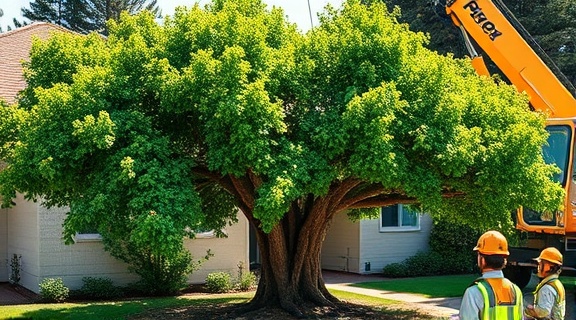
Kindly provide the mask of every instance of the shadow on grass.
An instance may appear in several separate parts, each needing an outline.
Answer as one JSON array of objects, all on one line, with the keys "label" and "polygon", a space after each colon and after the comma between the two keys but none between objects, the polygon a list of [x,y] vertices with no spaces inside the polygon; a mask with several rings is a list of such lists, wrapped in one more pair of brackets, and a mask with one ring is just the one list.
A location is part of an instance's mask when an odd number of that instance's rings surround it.
[{"label": "shadow on grass", "polygon": [[168,297],[164,298],[149,298],[123,301],[107,302],[68,304],[60,307],[56,304],[46,305],[46,308],[40,307],[41,309],[26,311],[15,317],[1,319],[35,319],[46,320],[50,319],[90,320],[117,319],[128,319],[133,316],[152,310],[167,309],[175,309],[185,307],[208,307],[218,305],[226,305],[242,303],[248,301],[249,298],[234,296],[229,297],[211,298]]}]

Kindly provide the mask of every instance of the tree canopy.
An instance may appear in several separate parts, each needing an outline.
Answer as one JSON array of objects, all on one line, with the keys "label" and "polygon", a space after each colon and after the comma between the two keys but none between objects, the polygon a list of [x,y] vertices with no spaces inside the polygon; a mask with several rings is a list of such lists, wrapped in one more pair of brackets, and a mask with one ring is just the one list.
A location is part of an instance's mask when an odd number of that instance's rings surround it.
[{"label": "tree canopy", "polygon": [[262,260],[262,275],[252,308],[274,303],[299,316],[306,310],[302,301],[331,306],[336,301],[325,288],[320,271],[320,247],[334,214],[371,215],[381,206],[399,203],[413,203],[432,215],[489,227],[510,223],[510,212],[521,205],[536,209],[559,207],[563,190],[549,178],[557,169],[544,163],[540,148],[545,142],[544,116],[529,111],[527,98],[508,85],[476,76],[468,61],[427,50],[427,37],[397,22],[399,11],[390,12],[383,3],[364,6],[357,0],[349,0],[339,9],[328,6],[320,17],[321,25],[305,34],[286,21],[281,8],[268,8],[259,0],[216,0],[204,7],[180,8],[160,26],[149,11],[133,16],[122,14],[119,21],[110,23],[110,36],[58,34],[46,42],[35,41],[26,73],[28,88],[21,94],[18,106],[2,108],[0,154],[7,165],[0,173],[0,190],[6,206],[18,191],[30,198],[42,197],[48,205],[67,205],[71,208],[65,223],[65,239],[88,226],[96,226],[115,256],[141,251],[167,257],[182,247],[182,238],[200,227],[221,230],[234,219],[239,208],[255,229]]}]

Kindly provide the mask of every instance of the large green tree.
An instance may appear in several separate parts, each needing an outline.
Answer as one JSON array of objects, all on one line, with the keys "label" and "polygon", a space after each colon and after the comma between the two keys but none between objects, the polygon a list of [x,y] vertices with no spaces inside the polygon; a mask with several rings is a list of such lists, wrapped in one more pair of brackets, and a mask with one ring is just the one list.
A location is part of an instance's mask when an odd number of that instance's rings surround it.
[{"label": "large green tree", "polygon": [[0,153],[7,166],[0,173],[1,192],[6,205],[18,190],[31,198],[43,197],[48,205],[70,205],[64,231],[67,238],[88,225],[96,225],[115,256],[123,254],[114,245],[120,242],[161,256],[180,246],[184,235],[198,227],[221,230],[240,210],[254,228],[262,259],[261,280],[249,308],[278,305],[299,316],[311,305],[336,306],[338,301],[326,289],[321,275],[320,252],[322,243],[334,215],[347,214],[355,218],[377,214],[379,206],[411,202],[435,216],[487,227],[510,223],[510,211],[522,205],[538,210],[558,207],[563,190],[550,180],[555,168],[544,163],[540,149],[546,139],[543,116],[529,111],[526,97],[518,94],[513,87],[476,76],[468,61],[440,55],[425,48],[426,38],[422,33],[414,33],[381,3],[366,7],[357,0],[348,0],[341,9],[327,8],[318,27],[304,35],[286,21],[282,9],[269,9],[259,0],[214,0],[209,6],[177,10],[175,16],[158,25],[150,13],[121,17],[119,23],[112,23],[108,38],[61,34],[44,43],[36,42],[26,72],[29,87],[22,93],[19,107],[3,108]]}]

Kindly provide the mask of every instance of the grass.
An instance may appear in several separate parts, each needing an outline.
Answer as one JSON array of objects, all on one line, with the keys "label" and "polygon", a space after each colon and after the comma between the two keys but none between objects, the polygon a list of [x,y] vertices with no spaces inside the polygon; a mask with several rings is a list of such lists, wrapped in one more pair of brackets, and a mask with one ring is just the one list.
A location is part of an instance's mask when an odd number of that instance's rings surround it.
[{"label": "grass", "polygon": [[398,305],[399,301],[382,298],[354,293],[335,289],[329,289],[330,293],[331,293],[339,299],[350,303],[366,305],[367,306],[376,306],[380,307],[385,306],[393,306]]},{"label": "grass", "polygon": [[[74,303],[17,305],[13,306],[2,306],[0,319],[8,319],[61,320],[73,320],[77,319],[86,320],[116,319],[121,320],[148,310],[169,308],[185,306],[198,306],[212,304],[238,304],[246,302],[253,297],[253,293],[246,293],[224,294],[205,296],[190,296],[159,298],[151,298],[114,302]],[[391,300],[331,289],[330,292],[340,299],[352,303],[376,307],[381,307],[397,305],[398,301]]]},{"label": "grass", "polygon": [[410,278],[404,278],[354,284],[352,285],[357,287],[387,291],[418,294],[431,298],[448,297],[459,297],[463,295],[464,291],[478,276],[476,275],[452,275],[448,276],[437,276]]},{"label": "grass", "polygon": [[227,304],[247,302],[253,295],[253,293],[240,293],[236,294],[226,294],[208,297],[206,296],[190,296],[159,298],[151,298],[112,302],[71,303],[49,304],[34,304],[7,306],[1,306],[1,312],[0,319],[26,319],[51,320],[55,319],[70,320],[76,319],[89,320],[114,319],[125,319],[129,316],[141,313],[147,310],[184,306],[210,304]]}]

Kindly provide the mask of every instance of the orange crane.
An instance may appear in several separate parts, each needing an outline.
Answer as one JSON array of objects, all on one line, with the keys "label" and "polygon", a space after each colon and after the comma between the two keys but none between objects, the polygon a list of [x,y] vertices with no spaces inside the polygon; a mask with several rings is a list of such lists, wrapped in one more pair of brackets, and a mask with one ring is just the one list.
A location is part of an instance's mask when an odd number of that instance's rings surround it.
[{"label": "orange crane", "polygon": [[445,7],[454,24],[461,30],[474,67],[478,74],[490,76],[488,70],[481,55],[477,53],[476,47],[479,47],[518,90],[527,94],[532,108],[547,115],[546,129],[549,133],[548,144],[543,147],[543,153],[546,161],[557,165],[562,171],[553,178],[562,185],[566,193],[563,209],[552,213],[537,212],[528,208],[519,208],[514,218],[517,229],[527,232],[528,238],[524,246],[511,248],[507,266],[504,270],[506,277],[523,287],[528,283],[535,265],[533,260],[544,247],[554,246],[564,254],[564,271],[568,273],[576,273],[576,162],[574,155],[576,120],[576,100],[566,86],[573,88],[569,83],[565,85],[541,58],[526,40],[532,40],[500,0],[447,0]]}]

